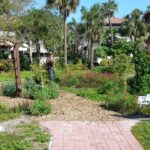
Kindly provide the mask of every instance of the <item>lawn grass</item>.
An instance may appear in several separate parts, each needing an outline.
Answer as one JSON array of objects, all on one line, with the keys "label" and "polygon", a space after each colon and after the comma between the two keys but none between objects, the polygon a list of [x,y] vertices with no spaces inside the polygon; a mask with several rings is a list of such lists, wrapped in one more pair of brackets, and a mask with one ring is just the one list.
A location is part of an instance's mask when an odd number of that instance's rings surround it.
[{"label": "lawn grass", "polygon": [[99,94],[99,93],[98,89],[94,88],[82,88],[68,87],[61,87],[61,89],[66,91],[69,92],[73,93],[77,95],[85,98],[88,99],[95,101],[103,101],[103,99],[104,99],[106,95]]},{"label": "lawn grass", "polygon": [[144,149],[145,150],[150,150],[150,120],[144,120],[146,121],[142,121],[136,125],[132,128],[132,132],[135,136],[139,142],[140,142]]},{"label": "lawn grass", "polygon": [[[14,72],[4,72],[0,73],[0,82],[5,81],[14,80],[15,79],[14,74]],[[24,79],[28,77],[31,77],[32,76],[32,72],[30,71],[21,71],[21,78]]]},{"label": "lawn grass", "polygon": [[48,150],[48,144],[50,140],[50,136],[47,132],[42,129],[35,123],[29,123],[31,124],[27,124],[19,125],[16,129],[14,134],[14,132],[10,133],[0,133],[0,150],[7,150],[5,149],[14,150],[34,150],[39,149]]}]

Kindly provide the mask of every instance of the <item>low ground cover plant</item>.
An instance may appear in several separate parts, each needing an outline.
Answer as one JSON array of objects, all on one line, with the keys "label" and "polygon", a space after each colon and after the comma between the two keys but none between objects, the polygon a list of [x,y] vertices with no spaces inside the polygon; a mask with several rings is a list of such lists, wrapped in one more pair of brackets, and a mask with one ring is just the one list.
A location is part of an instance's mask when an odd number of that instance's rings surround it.
[{"label": "low ground cover plant", "polygon": [[99,94],[99,92],[97,88],[82,88],[68,87],[62,87],[62,89],[68,92],[70,92],[82,97],[86,98],[90,100],[97,101],[102,101],[103,99],[106,95]]},{"label": "low ground cover plant", "polygon": [[104,106],[109,109],[119,112],[125,115],[134,115],[138,113],[139,113],[140,108],[137,102],[137,97],[134,96],[130,94],[126,93],[118,93],[120,94],[110,95],[106,96],[105,98],[105,102]]},{"label": "low ground cover plant", "polygon": [[0,150],[30,150],[28,149],[34,150],[39,149],[48,150],[48,143],[50,140],[50,136],[45,130],[41,128],[35,123],[29,123],[31,124],[27,124],[19,125],[15,130],[15,134],[14,132],[10,133],[5,133],[5,132],[0,134]]},{"label": "low ground cover plant", "polygon": [[144,149],[145,150],[149,150],[150,146],[150,120],[146,120],[142,121],[136,125],[132,128],[132,132],[139,141],[143,147]]},{"label": "low ground cover plant", "polygon": [[11,110],[7,105],[1,104],[0,105],[0,122],[6,121],[12,119],[19,117],[21,112],[19,110],[15,109]]},{"label": "low ground cover plant", "polygon": [[49,100],[35,100],[35,101],[29,108],[29,113],[36,116],[45,115],[49,114],[50,113],[52,108],[51,109],[51,104],[47,101]]}]

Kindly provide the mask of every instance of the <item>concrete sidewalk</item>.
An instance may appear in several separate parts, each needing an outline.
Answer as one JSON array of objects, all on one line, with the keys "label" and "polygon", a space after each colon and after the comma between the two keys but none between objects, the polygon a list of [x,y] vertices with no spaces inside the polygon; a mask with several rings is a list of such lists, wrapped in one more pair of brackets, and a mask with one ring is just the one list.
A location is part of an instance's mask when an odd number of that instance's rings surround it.
[{"label": "concrete sidewalk", "polygon": [[132,126],[135,125],[136,121],[132,120],[124,120],[126,121],[108,122],[90,122],[70,121],[51,121],[41,122],[40,124],[45,127],[49,129],[53,136],[52,146],[52,150],[143,150],[143,149],[139,143],[132,134],[130,130],[131,130]]}]

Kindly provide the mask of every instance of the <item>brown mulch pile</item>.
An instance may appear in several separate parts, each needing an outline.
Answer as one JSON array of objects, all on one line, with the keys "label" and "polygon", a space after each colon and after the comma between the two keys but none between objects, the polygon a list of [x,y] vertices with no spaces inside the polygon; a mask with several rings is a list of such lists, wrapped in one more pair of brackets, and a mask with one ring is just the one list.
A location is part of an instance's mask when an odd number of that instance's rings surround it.
[{"label": "brown mulch pile", "polygon": [[120,114],[116,113],[117,112],[107,110],[103,108],[100,104],[100,102],[96,102],[88,100],[84,98],[77,96],[74,94],[63,92],[61,92],[59,99],[51,100],[52,108],[53,109],[51,114],[47,116],[43,117],[43,120],[48,120],[67,121],[72,121],[76,120],[81,121],[115,121],[123,119]]},{"label": "brown mulch pile", "polygon": [[33,102],[33,100],[21,98],[12,98],[4,96],[0,96],[0,104],[5,104],[11,108],[18,107],[24,107],[24,108],[32,104]]}]

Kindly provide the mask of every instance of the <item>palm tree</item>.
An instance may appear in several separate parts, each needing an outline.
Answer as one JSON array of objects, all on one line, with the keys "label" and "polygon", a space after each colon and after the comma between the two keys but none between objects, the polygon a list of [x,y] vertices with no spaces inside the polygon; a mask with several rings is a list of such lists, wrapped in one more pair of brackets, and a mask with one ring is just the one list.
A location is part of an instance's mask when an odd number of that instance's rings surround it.
[{"label": "palm tree", "polygon": [[114,15],[115,11],[119,8],[118,7],[114,0],[109,0],[108,2],[104,3],[103,4],[103,10],[106,18],[107,17],[109,21],[110,32],[111,34],[111,45],[113,43],[114,39],[113,40],[113,35],[112,24],[111,19]]},{"label": "palm tree", "polygon": [[143,19],[145,23],[148,28],[149,33],[150,31],[150,5],[149,7],[148,5],[147,10],[144,14]]},{"label": "palm tree", "polygon": [[82,14],[82,21],[84,25],[86,30],[85,33],[85,38],[86,36],[88,43],[89,41],[89,52],[90,68],[92,69],[94,65],[93,66],[94,56],[94,51],[93,46],[95,42],[99,42],[102,39],[103,35],[104,18],[103,12],[102,10],[102,6],[99,4],[95,4],[94,7],[93,5],[89,11],[84,7],[83,6],[81,10]]},{"label": "palm tree", "polygon": [[125,35],[129,36],[132,40],[133,41],[138,41],[136,40],[142,37],[146,37],[147,33],[147,30],[145,22],[144,24],[143,16],[143,12],[141,10],[137,9],[136,9],[131,12],[132,13],[126,16],[125,17],[126,21],[123,23],[121,31],[122,30],[124,34]]},{"label": "palm tree", "polygon": [[53,7],[58,9],[61,15],[63,15],[64,21],[64,60],[66,66],[67,64],[67,21],[66,23],[67,18],[71,12],[76,10],[76,9],[79,4],[79,0],[47,0],[47,4],[49,7]]},{"label": "palm tree", "polygon": [[148,47],[148,51],[150,55],[150,5],[149,7],[148,5],[147,10],[144,14],[143,19],[147,27],[147,30],[149,34],[148,33],[148,37],[146,41]]}]

